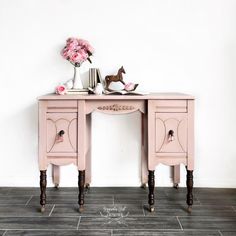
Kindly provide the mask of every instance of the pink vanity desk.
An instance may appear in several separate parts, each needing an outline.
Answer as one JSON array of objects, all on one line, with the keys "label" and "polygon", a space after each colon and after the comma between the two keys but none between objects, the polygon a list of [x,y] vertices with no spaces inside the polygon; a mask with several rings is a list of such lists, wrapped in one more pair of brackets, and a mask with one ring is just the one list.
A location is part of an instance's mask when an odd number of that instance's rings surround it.
[{"label": "pink vanity desk", "polygon": [[117,114],[125,114],[137,111],[141,112],[142,120],[141,118],[142,139],[141,148],[142,152],[141,163],[142,168],[141,179],[143,186],[148,182],[149,191],[148,200],[150,211],[154,211],[154,196],[155,178],[154,174],[156,166],[161,163],[170,166],[174,166],[174,185],[178,185],[180,176],[180,172],[179,164],[185,164],[187,171],[187,199],[188,209],[190,210],[193,203],[193,197],[192,193],[193,183],[194,155],[194,98],[190,95],[175,93],[154,93],[145,96],[123,95],[64,95],[62,96],[53,94],[39,97],[39,158],[40,180],[41,195],[40,196],[41,211],[45,211],[46,199],[46,171],[50,163],[53,167],[53,179],[55,186],[59,186],[59,166],[73,163],[78,168],[79,174],[79,194],[78,198],[79,208],[82,211],[84,203],[84,188],[90,184],[91,180],[91,112],[97,111],[112,115]]}]

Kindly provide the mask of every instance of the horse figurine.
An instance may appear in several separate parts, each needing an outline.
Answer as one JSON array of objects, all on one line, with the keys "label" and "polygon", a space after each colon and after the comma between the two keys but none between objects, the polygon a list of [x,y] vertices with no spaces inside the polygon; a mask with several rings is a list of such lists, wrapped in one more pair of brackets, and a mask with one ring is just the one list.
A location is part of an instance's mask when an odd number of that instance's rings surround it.
[{"label": "horse figurine", "polygon": [[106,87],[105,88],[106,90],[111,91],[111,89],[109,89],[109,84],[110,86],[111,82],[120,82],[125,85],[125,81],[124,83],[122,73],[126,74],[124,73],[126,73],[123,67],[123,65],[118,71],[117,75],[107,75],[105,78]]}]

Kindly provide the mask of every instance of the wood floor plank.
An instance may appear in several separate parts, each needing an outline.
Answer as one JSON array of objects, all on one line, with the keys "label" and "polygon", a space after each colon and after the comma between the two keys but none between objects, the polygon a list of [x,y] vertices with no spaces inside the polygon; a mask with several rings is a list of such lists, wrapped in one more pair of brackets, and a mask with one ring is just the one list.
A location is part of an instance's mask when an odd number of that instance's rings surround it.
[{"label": "wood floor plank", "polygon": [[212,229],[219,230],[236,230],[236,217],[223,217],[225,216],[219,217],[199,216],[194,216],[184,217],[180,216],[179,219],[180,222],[184,230],[185,229],[209,229],[214,230]]},{"label": "wood floor plank", "polygon": [[109,210],[109,212],[114,211],[112,212],[117,213],[119,212],[124,214],[128,214],[129,217],[143,217],[144,215],[143,208],[141,204],[137,205],[133,204],[118,205],[120,204],[115,205],[101,204],[85,204],[84,211],[81,213],[78,212],[78,205],[68,204],[66,205],[55,205],[55,206],[52,212],[51,216],[66,216],[64,217],[72,216],[76,216],[81,215],[79,216],[101,217],[101,215],[105,215]]},{"label": "wood floor plank", "polygon": [[7,187],[0,187],[0,194],[4,195],[8,193],[9,188]]},{"label": "wood floor plank", "polygon": [[[148,188],[144,189],[140,187],[92,187],[88,192],[91,194],[125,194],[148,194]],[[158,188],[158,192],[163,193],[164,193],[164,190],[160,188],[159,190]],[[156,192],[157,194],[157,191]]]},{"label": "wood floor plank", "polygon": [[98,218],[99,217],[82,217],[80,223],[79,228],[82,229],[128,229],[126,228],[133,229],[157,229],[161,230],[166,229],[173,229],[177,230],[180,229],[180,226],[176,218],[177,217],[141,217],[135,218],[133,217],[121,218],[120,221],[118,217],[111,217],[113,216],[106,218],[102,217]]},{"label": "wood floor plank", "polygon": [[0,234],[1,236],[4,235],[5,231],[4,230],[0,230]]},{"label": "wood floor plank", "polygon": [[[115,193],[114,195],[116,200],[117,199],[126,199],[128,198],[132,200],[146,200],[148,196],[148,193],[144,192],[140,193],[135,193],[129,192],[131,193],[126,192],[128,193]],[[156,198],[161,199],[165,199],[169,197],[162,191],[163,192],[157,192],[159,193],[155,194]]]},{"label": "wood floor plank", "polygon": [[226,236],[236,236],[236,230],[234,231],[224,230],[219,231],[221,232],[221,235]]},{"label": "wood floor plank", "polygon": [[233,194],[227,195],[218,195],[214,196],[214,194],[213,194],[206,196],[198,195],[198,199],[201,203],[203,205],[232,205],[236,205],[236,193],[234,196]]},{"label": "wood floor plank", "polygon": [[37,216],[49,216],[50,211],[51,212],[53,205],[47,205],[44,213],[42,214],[40,210],[40,206],[39,205],[37,206],[13,205],[0,205],[0,217],[27,217],[32,216],[30,217]]},{"label": "wood floor plank", "polygon": [[[146,199],[144,198],[140,199],[132,197],[133,196],[119,197],[119,198],[115,196],[114,201],[115,204],[144,204],[144,205],[148,203],[148,198],[146,195]],[[171,198],[173,199],[163,198],[160,199],[155,196],[155,205],[178,205],[183,206],[181,205],[186,205],[186,200],[185,198],[179,199]],[[194,203],[194,205],[201,205],[201,203],[197,200],[195,200]]]},{"label": "wood floor plank", "polygon": [[196,194],[214,195],[226,195],[230,194],[231,196],[231,194],[235,195],[236,193],[236,188],[195,188],[195,190],[194,190]]},{"label": "wood floor plank", "polygon": [[[63,195],[72,195],[77,196],[78,194],[78,187],[61,187],[57,188],[51,187],[47,187],[46,192],[48,196]],[[18,188],[10,187],[11,188],[7,188],[7,194],[10,195],[18,196],[19,195],[25,195],[25,193],[30,194],[28,195],[33,195],[37,196],[40,195],[40,188],[38,187],[22,187]],[[86,191],[87,193],[87,190]]]},{"label": "wood floor plank", "polygon": [[3,195],[5,196],[0,196],[0,205],[18,204],[25,204],[29,201],[28,200],[33,196],[29,195],[15,196],[13,195]]},{"label": "wood floor plank", "polygon": [[78,217],[75,218],[71,217],[0,217],[0,229],[8,230],[9,229],[16,229],[20,230],[29,229],[36,229],[40,230],[49,229],[47,230],[56,229],[54,230],[63,229],[65,230],[70,229],[77,229],[77,226],[80,218]]},{"label": "wood floor plank", "polygon": [[145,212],[144,210],[146,216],[158,216],[162,215],[169,216],[213,216],[211,217],[220,216],[218,217],[225,216],[236,216],[236,212],[234,210],[231,206],[224,206],[200,205],[193,205],[192,211],[190,215],[188,212],[186,203],[182,205],[162,205],[157,203],[155,206],[155,210],[154,212],[150,212],[147,204],[144,207]]},{"label": "wood floor plank", "polygon": [[154,230],[113,230],[113,236],[220,236],[220,235],[218,231],[181,231],[183,230],[178,231],[174,231],[162,232]]},{"label": "wood floor plank", "polygon": [[[55,195],[53,196],[47,195],[47,204],[77,204],[78,202],[78,196],[74,195],[69,195],[65,196],[61,195]],[[113,204],[113,196],[111,195],[99,195],[101,196],[95,195],[97,196],[89,195],[87,194],[85,197],[85,203],[88,204]],[[33,197],[28,204],[31,205],[38,205],[39,203],[39,196],[33,196]]]},{"label": "wood floor plank", "polygon": [[39,195],[40,193],[40,188],[38,187],[39,188],[31,187],[9,187],[6,189],[8,189],[7,193],[8,195],[12,195],[16,196],[28,194],[26,195]]},{"label": "wood floor plank", "polygon": [[12,230],[8,231],[7,232],[5,236],[111,236],[111,230],[31,230],[23,231],[25,230],[19,231],[20,230],[10,231]]},{"label": "wood floor plank", "polygon": [[236,197],[235,199],[236,193],[236,189],[228,189],[210,188],[196,188],[195,190],[197,197],[202,204],[207,205],[205,204],[218,205],[236,205]]}]

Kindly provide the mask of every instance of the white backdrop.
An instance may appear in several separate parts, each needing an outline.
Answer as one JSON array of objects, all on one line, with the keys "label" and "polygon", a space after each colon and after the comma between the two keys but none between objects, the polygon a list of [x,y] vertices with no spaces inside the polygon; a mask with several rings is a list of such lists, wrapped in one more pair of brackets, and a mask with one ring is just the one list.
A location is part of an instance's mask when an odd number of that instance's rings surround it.
[{"label": "white backdrop", "polygon": [[[146,91],[169,92],[173,91],[189,93],[196,96],[196,166],[194,174],[195,186],[222,187],[236,187],[236,147],[235,143],[236,123],[236,111],[235,107],[236,95],[236,1],[232,0],[110,0],[90,1],[92,0],[0,0],[0,89],[0,186],[38,186],[39,176],[37,158],[37,97],[53,91],[56,85],[72,77],[73,69],[69,63],[61,58],[60,51],[69,36],[81,37],[90,41],[96,51],[91,66],[100,68],[103,76],[109,73],[114,73],[122,64],[126,70],[125,81],[132,81],[140,84],[139,88]],[[112,116],[96,113],[93,116],[93,181],[92,186],[138,186],[140,182],[140,117],[138,113],[125,116]],[[77,170],[73,165],[62,168],[61,186],[77,186]],[[170,186],[170,172],[167,166],[158,166],[156,173],[156,182],[158,186]],[[84,74],[84,84],[89,66],[86,62],[82,67]],[[185,186],[185,171],[182,166],[181,185]],[[48,185],[52,186],[51,178],[48,178]],[[48,176],[52,175],[49,169]]]}]

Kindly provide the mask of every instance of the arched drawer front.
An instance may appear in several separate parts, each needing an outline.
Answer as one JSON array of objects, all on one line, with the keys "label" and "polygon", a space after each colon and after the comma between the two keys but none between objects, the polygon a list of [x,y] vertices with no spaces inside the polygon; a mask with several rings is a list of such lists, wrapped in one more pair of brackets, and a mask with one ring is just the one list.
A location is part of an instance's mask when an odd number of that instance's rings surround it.
[{"label": "arched drawer front", "polygon": [[186,153],[187,151],[187,113],[156,113],[155,116],[155,152],[158,153]]},{"label": "arched drawer front", "polygon": [[47,123],[46,121],[47,128],[46,126],[47,132],[47,153],[76,153],[77,151],[77,113],[47,113]]}]

